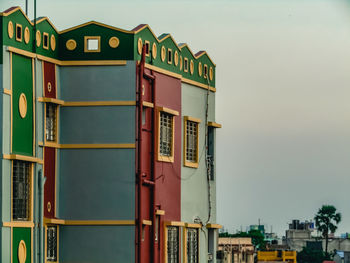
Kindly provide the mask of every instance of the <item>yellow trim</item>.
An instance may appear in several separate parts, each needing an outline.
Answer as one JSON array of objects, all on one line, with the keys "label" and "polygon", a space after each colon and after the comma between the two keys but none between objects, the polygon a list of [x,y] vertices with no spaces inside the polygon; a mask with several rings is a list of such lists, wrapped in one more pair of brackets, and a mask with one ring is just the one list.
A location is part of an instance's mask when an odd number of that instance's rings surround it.
[{"label": "yellow trim", "polygon": [[135,220],[64,220],[64,225],[76,225],[80,226],[87,225],[135,225]]},{"label": "yellow trim", "polygon": [[211,82],[213,79],[213,69],[214,68],[210,67],[209,72],[209,78]]},{"label": "yellow trim", "polygon": [[200,228],[203,226],[201,224],[193,223],[185,223],[185,227],[188,228]]},{"label": "yellow trim", "polygon": [[150,30],[154,37],[157,41],[159,44],[159,40],[152,30],[149,26],[150,25],[146,24],[144,26],[139,29],[135,31],[131,31],[131,33],[136,34],[141,31],[145,29],[146,28],[148,28]]},{"label": "yellow trim", "polygon": [[170,37],[173,42],[178,49],[179,50],[181,50],[179,46],[172,36],[171,34],[167,34],[167,35],[160,39],[159,40],[160,43],[164,41],[165,40]]},{"label": "yellow trim", "polygon": [[65,224],[65,220],[60,219],[48,218],[44,217],[44,224],[52,224],[59,225],[63,225]]},{"label": "yellow trim", "polygon": [[183,227],[185,226],[185,222],[179,221],[167,221],[163,223],[167,226],[174,226]]},{"label": "yellow trim", "polygon": [[209,126],[217,128],[222,128],[222,125],[218,123],[209,121],[208,123],[208,127]]},{"label": "yellow trim", "polygon": [[115,30],[121,32],[131,34],[136,34],[132,31],[124,30],[119,28],[108,25],[99,22],[93,21],[89,21],[91,22],[88,22],[75,26],[71,28],[69,28],[59,32],[59,34],[62,34],[79,28],[87,26],[91,24],[99,25],[100,26]]},{"label": "yellow trim", "polygon": [[199,76],[202,76],[202,64],[200,61],[198,64],[198,72]]},{"label": "yellow trim", "polygon": [[13,52],[18,54],[32,58],[35,58],[36,56],[37,55],[31,52],[22,50],[14,47],[8,46],[7,49],[9,52]]},{"label": "yellow trim", "polygon": [[9,222],[3,222],[2,226],[5,227],[33,227],[35,226],[33,222],[23,221],[13,221]]},{"label": "yellow trim", "polygon": [[60,148],[60,144],[59,144],[56,142],[46,141],[46,133],[45,136],[45,141],[44,146],[47,147],[56,148]]},{"label": "yellow trim", "polygon": [[[55,59],[44,56],[37,54],[39,55],[36,55],[37,58],[43,61],[44,61],[56,64],[61,65],[62,61]],[[35,54],[34,55],[35,57]]]},{"label": "yellow trim", "polygon": [[142,220],[142,224],[144,225],[148,225],[151,226],[152,225],[152,221],[150,220]]},{"label": "yellow trim", "polygon": [[190,74],[193,75],[194,71],[194,63],[192,59],[191,58],[190,65]]},{"label": "yellow trim", "polygon": [[12,95],[12,91],[7,89],[4,89],[3,93],[8,95]]},{"label": "yellow trim", "polygon": [[158,209],[158,211],[157,209],[155,214],[157,215],[164,216],[165,215],[165,211],[163,210]]},{"label": "yellow trim", "polygon": [[28,22],[32,25],[34,25],[31,21],[22,10],[20,7],[18,7],[10,11],[5,13],[6,12],[2,12],[1,11],[0,16],[4,16],[4,17],[8,16],[17,11],[20,10],[23,15],[24,15]]},{"label": "yellow trim", "polygon": [[[101,52],[101,37],[99,36],[84,36],[84,52],[87,53],[97,53]],[[97,50],[89,50],[88,47],[88,40],[98,40],[98,46]]]},{"label": "yellow trim", "polygon": [[145,66],[147,68],[154,71],[170,76],[176,78],[180,79],[183,77],[180,74],[174,73],[170,71],[154,66],[146,63]]},{"label": "yellow trim", "polygon": [[214,66],[216,66],[216,65],[210,57],[206,51],[204,51],[199,54],[201,55],[196,56],[194,55],[195,58],[198,59],[205,54],[206,54],[209,59]]},{"label": "yellow trim", "polygon": [[143,101],[143,106],[145,107],[154,108],[154,103],[149,102],[145,101]]},{"label": "yellow trim", "polygon": [[80,66],[97,65],[95,66],[104,65],[112,65],[116,66],[121,65],[125,65],[127,64],[126,60],[87,60],[85,61],[61,61],[58,63],[57,64],[61,66]]},{"label": "yellow trim", "polygon": [[208,223],[206,226],[206,228],[208,228],[221,229],[222,227],[222,225],[218,224]]},{"label": "yellow trim", "polygon": [[[199,166],[199,123],[202,121],[198,118],[196,118],[188,116],[184,116],[184,130],[183,135],[184,133],[183,142],[183,165],[187,167],[196,168],[200,167]],[[196,123],[197,134],[196,138],[197,142],[196,157],[196,161],[194,162],[188,161],[186,157],[187,149],[187,122],[190,121]]]},{"label": "yellow trim", "polygon": [[87,101],[83,102],[63,102],[63,105],[61,106],[71,106],[69,107],[78,106],[134,106],[136,105],[136,101]]},{"label": "yellow trim", "polygon": [[179,112],[175,110],[169,109],[171,108],[163,107],[157,107],[158,111],[160,111],[168,113],[172,115],[177,116],[179,115]]},{"label": "yellow trim", "polygon": [[30,162],[34,163],[38,163],[43,164],[43,160],[40,159],[36,157],[24,156],[25,155],[11,154],[3,154],[3,159],[10,160],[18,160]]},{"label": "yellow trim", "polygon": [[[202,88],[207,90],[208,89],[208,85],[197,82],[186,78],[182,78],[182,80],[181,78],[182,82],[193,85],[194,86]],[[215,88],[211,86],[209,87],[210,91],[216,92],[216,88]]]},{"label": "yellow trim", "polygon": [[136,148],[135,144],[133,143],[129,143],[131,144],[60,144],[60,148],[65,149],[132,149]]},{"label": "yellow trim", "polygon": [[41,19],[37,20],[35,24],[37,25],[42,22],[46,20],[56,32],[57,34],[58,32],[58,30],[57,29],[50,20],[46,17],[42,17]]},{"label": "yellow trim", "polygon": [[[15,29],[15,35],[16,41],[21,42],[22,42],[23,34],[23,29],[21,24],[17,24],[16,22]],[[17,32],[17,28],[20,28],[21,32],[21,36],[19,37],[18,38]]]},{"label": "yellow trim", "polygon": [[[48,50],[49,48],[50,43],[48,42],[50,41],[49,38],[49,34],[47,32],[43,32],[43,49],[44,49]],[[45,47],[45,36],[47,36],[47,44]]]}]

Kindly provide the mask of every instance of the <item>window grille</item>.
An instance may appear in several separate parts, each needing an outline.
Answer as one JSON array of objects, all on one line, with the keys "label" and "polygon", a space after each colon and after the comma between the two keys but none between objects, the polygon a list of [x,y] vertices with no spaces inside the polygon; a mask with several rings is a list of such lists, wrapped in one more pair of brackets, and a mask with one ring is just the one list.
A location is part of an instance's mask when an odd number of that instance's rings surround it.
[{"label": "window grille", "polygon": [[187,255],[188,263],[198,263],[198,229],[194,229],[190,228],[188,229],[187,230]]},{"label": "window grille", "polygon": [[167,243],[167,262],[170,263],[179,263],[179,231],[178,227],[174,227],[172,226],[167,228],[167,238],[168,236]]},{"label": "window grille", "polygon": [[29,220],[30,214],[30,170],[31,166],[30,163],[16,160],[14,160],[13,163],[13,220],[25,221]]},{"label": "window grille", "polygon": [[57,260],[57,226],[50,226],[48,227],[47,228],[47,261],[54,262],[58,261]]},{"label": "window grille", "polygon": [[165,156],[172,156],[172,151],[173,131],[173,116],[169,114],[164,112],[160,112],[160,147],[159,152],[160,150],[160,155]]},{"label": "window grille", "polygon": [[46,106],[46,140],[49,141],[56,141],[56,115],[57,107],[56,105],[51,103],[47,103]]},{"label": "window grille", "polygon": [[187,121],[186,124],[186,161],[197,163],[198,147],[198,123],[190,121]]}]

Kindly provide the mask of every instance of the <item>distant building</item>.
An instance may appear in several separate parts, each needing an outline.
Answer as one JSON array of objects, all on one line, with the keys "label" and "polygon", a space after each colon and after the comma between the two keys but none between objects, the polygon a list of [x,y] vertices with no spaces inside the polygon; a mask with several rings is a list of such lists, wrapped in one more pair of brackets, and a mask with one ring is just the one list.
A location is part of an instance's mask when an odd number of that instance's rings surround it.
[{"label": "distant building", "polygon": [[296,263],[297,258],[297,254],[296,251],[258,251],[257,254],[257,259],[258,263],[261,262],[265,262],[263,263],[270,262],[291,262]]},{"label": "distant building", "polygon": [[252,241],[250,237],[220,237],[218,241],[217,263],[254,263],[254,247]]}]

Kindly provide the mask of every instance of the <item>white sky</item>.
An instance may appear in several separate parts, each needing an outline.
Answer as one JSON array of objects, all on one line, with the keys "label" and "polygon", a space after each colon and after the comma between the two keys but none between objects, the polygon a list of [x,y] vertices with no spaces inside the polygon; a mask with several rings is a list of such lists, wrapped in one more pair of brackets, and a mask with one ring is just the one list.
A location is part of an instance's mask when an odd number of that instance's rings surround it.
[{"label": "white sky", "polygon": [[[148,23],[156,34],[170,33],[178,43],[187,42],[193,51],[206,50],[217,65],[217,122],[223,123],[223,128],[217,132],[217,177],[218,221],[231,231],[253,224],[257,224],[258,218],[279,234],[283,234],[288,222],[294,219],[311,219],[322,204],[334,204],[344,216],[337,233],[350,232],[349,186],[350,178],[350,2],[346,0],[227,0],[208,1],[192,0],[173,1],[167,0],[129,1],[107,0],[101,1],[79,0],[38,0],[38,16],[48,16],[59,30],[88,21],[94,20],[125,29],[131,29],[141,23]],[[0,0],[0,11],[12,6],[19,5],[24,9],[24,0]],[[31,17],[33,0],[29,0]]]}]

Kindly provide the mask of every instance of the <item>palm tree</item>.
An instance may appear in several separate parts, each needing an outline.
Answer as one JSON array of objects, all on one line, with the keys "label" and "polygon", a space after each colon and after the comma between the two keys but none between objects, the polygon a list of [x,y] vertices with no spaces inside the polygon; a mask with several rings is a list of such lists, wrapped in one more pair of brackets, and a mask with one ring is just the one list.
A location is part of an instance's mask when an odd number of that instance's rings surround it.
[{"label": "palm tree", "polygon": [[338,227],[337,226],[341,220],[341,215],[340,213],[336,213],[336,209],[334,206],[330,205],[323,205],[318,211],[318,212],[315,216],[315,221],[317,229],[321,232],[322,236],[326,239],[326,248],[325,250],[327,256],[328,254],[328,246],[329,232],[334,233]]}]

